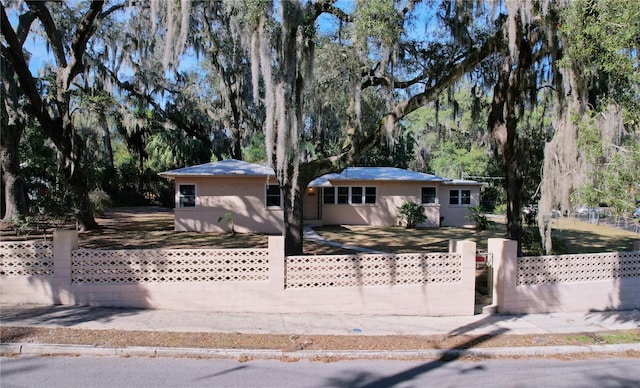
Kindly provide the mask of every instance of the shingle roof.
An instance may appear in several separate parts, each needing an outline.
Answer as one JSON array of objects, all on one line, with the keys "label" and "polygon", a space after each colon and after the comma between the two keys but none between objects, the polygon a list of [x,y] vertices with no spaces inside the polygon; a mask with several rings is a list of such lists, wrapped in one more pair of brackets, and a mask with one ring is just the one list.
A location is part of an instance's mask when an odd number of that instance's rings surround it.
[{"label": "shingle roof", "polygon": [[274,171],[271,167],[263,166],[233,159],[229,159],[221,161],[214,162],[172,170],[159,173],[160,176],[167,178],[174,178],[178,176],[275,176]]},{"label": "shingle roof", "polygon": [[411,181],[432,182],[446,182],[451,181],[450,179],[430,174],[423,173],[392,167],[348,167],[339,174],[336,173],[324,175],[312,181],[309,185],[313,187],[326,186],[330,186],[332,181],[396,181],[407,182]]}]

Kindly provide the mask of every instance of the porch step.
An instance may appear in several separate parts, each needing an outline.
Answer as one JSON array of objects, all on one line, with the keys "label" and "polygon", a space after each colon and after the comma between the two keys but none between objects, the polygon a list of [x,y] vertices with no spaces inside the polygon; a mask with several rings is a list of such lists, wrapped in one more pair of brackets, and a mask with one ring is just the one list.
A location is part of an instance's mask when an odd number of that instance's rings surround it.
[{"label": "porch step", "polygon": [[474,314],[496,314],[497,312],[497,306],[493,305],[475,304]]}]

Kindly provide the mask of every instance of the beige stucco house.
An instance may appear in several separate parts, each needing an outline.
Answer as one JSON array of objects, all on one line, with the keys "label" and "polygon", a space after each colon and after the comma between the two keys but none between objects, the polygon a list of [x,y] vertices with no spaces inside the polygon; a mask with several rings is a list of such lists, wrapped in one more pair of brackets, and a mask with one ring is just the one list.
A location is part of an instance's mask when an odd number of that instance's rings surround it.
[{"label": "beige stucco house", "polygon": [[[481,182],[454,180],[428,174],[388,167],[349,167],[340,173],[326,175],[313,180],[305,190],[304,203],[304,215],[305,223],[316,225],[331,225],[335,224],[354,225],[389,226],[398,224],[397,209],[406,201],[422,203],[429,220],[422,226],[475,226],[465,217],[469,207],[479,205]],[[272,168],[235,160],[225,160],[160,173],[160,176],[175,180],[175,231],[205,231],[220,232],[229,230],[229,224],[223,218],[229,211],[233,216],[235,231],[242,233],[251,232],[271,234],[280,234],[283,228],[282,200],[274,172]]]}]

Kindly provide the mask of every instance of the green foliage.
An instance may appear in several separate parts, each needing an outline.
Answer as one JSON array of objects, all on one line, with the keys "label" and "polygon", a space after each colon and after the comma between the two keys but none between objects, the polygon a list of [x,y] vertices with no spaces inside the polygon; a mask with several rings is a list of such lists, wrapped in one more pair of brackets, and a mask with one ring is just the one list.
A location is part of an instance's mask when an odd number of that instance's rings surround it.
[{"label": "green foliage", "polygon": [[267,160],[266,150],[265,145],[265,138],[264,134],[260,133],[256,133],[248,139],[248,143],[243,149],[243,156],[245,161],[252,163],[266,164]]},{"label": "green foliage", "polygon": [[564,19],[560,29],[567,41],[566,54],[562,62],[563,66],[576,68],[576,76],[580,79],[580,84],[590,89],[589,101],[596,110],[600,110],[600,101],[597,97],[610,96],[627,109],[630,115],[629,119],[637,122],[640,115],[640,106],[637,87],[640,80],[637,51],[640,38],[640,2],[634,1],[611,0],[607,1],[575,0],[564,15]]},{"label": "green foliage", "polygon": [[230,234],[233,235],[235,234],[234,225],[234,215],[232,212],[228,211],[222,216],[218,218],[218,224],[222,221],[226,222],[229,226],[230,230]]},{"label": "green foliage", "polygon": [[505,215],[507,210],[507,205],[503,203],[496,206],[494,212],[497,214]]},{"label": "green foliage", "polygon": [[490,224],[486,216],[483,212],[480,206],[474,206],[468,208],[468,212],[466,218],[472,221],[476,224],[476,230],[478,231],[487,230]]},{"label": "green foliage", "polygon": [[413,229],[418,225],[424,222],[428,219],[425,213],[424,207],[420,204],[408,201],[404,202],[398,209],[398,216],[400,223],[404,223],[407,229]]},{"label": "green foliage", "polygon": [[489,157],[485,148],[474,144],[469,147],[462,147],[449,140],[437,146],[432,154],[431,167],[435,174],[450,178],[463,178],[466,176],[482,176],[486,175],[489,168]]},{"label": "green foliage", "polygon": [[399,37],[402,32],[402,24],[403,18],[395,7],[394,0],[358,0],[355,13],[355,28],[356,36],[365,38],[369,37],[388,46],[392,45]]},{"label": "green foliage", "polygon": [[[592,167],[587,171],[590,179],[584,182],[574,194],[573,202],[577,205],[597,206],[605,202],[618,215],[631,212],[636,205],[636,201],[640,196],[640,139],[640,133],[628,130],[625,135],[620,138],[619,144],[613,144],[602,136],[601,132],[602,128],[594,118],[586,118],[580,124],[580,130],[578,134],[578,144]],[[635,129],[633,125],[628,125],[629,130]]]},{"label": "green foliage", "polygon": [[97,189],[89,192],[89,198],[94,214],[99,215],[103,215],[107,208],[111,207],[111,200],[109,196],[106,192],[101,189]]}]

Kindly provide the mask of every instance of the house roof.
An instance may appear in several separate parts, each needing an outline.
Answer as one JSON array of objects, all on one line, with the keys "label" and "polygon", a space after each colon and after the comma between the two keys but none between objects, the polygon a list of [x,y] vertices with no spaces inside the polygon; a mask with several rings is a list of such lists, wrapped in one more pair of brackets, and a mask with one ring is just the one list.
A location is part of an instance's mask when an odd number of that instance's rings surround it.
[{"label": "house roof", "polygon": [[176,177],[192,176],[223,176],[227,177],[232,176],[254,176],[258,177],[275,176],[274,171],[271,167],[263,166],[233,159],[223,160],[224,161],[213,162],[162,172],[158,174],[162,177],[172,179]]},{"label": "house roof", "polygon": [[[482,184],[476,181],[460,180],[454,180],[435,175],[391,167],[348,167],[340,173],[327,174],[315,179],[310,183],[308,187],[316,187],[331,186],[334,181],[346,182],[351,181],[386,181],[409,182],[440,182],[444,184],[473,185]],[[217,176],[221,177],[244,176],[264,177],[275,175],[273,168],[232,159],[214,162],[172,170],[159,173],[161,177],[172,179],[176,177],[192,177]]]},{"label": "house roof", "polygon": [[386,181],[413,182],[417,181],[422,182],[448,182],[452,180],[435,175],[417,172],[393,167],[348,167],[340,173],[336,173],[324,175],[312,181],[309,186],[313,187],[330,186],[332,181]]}]

